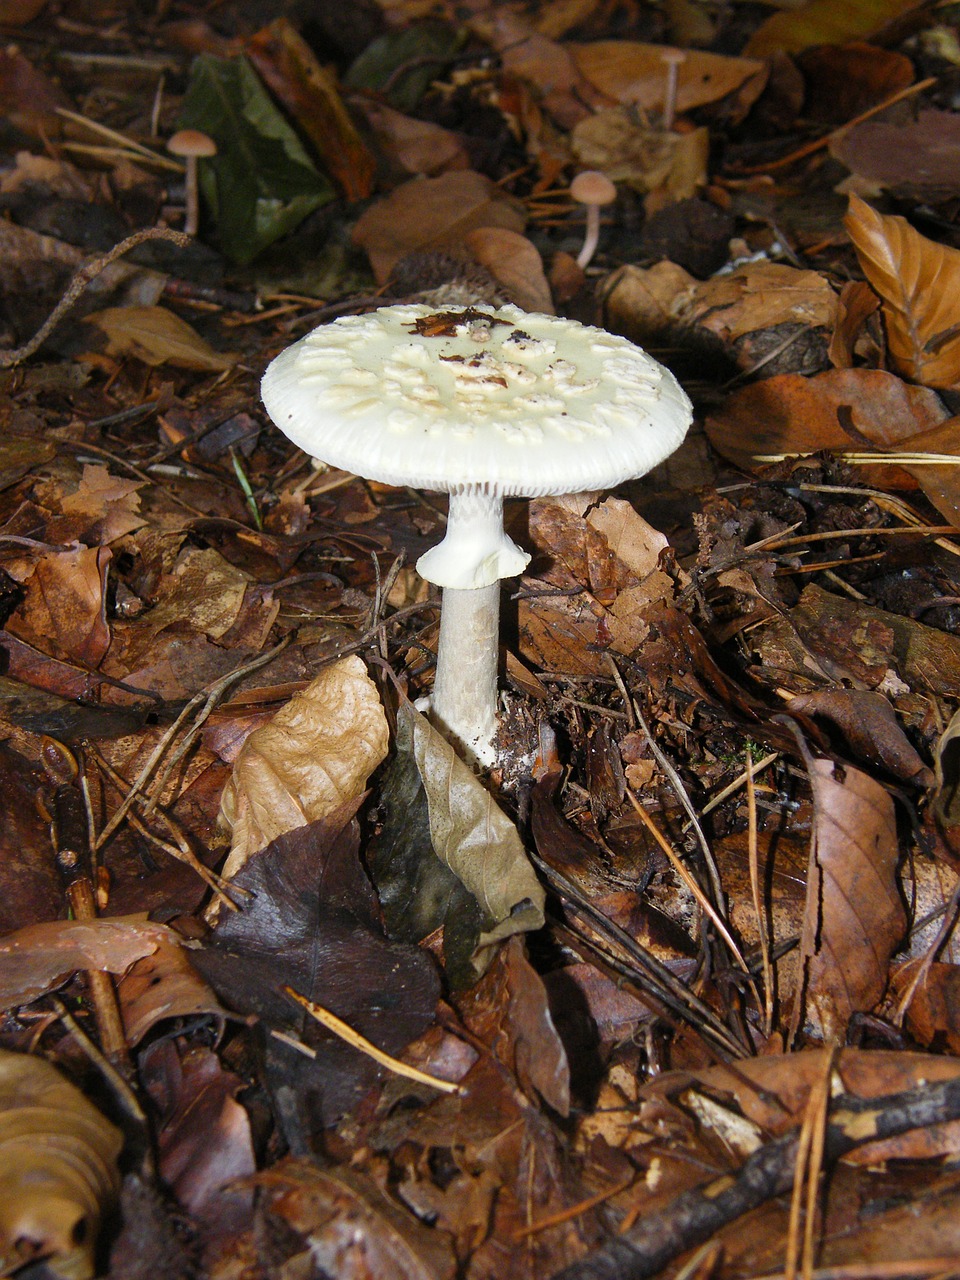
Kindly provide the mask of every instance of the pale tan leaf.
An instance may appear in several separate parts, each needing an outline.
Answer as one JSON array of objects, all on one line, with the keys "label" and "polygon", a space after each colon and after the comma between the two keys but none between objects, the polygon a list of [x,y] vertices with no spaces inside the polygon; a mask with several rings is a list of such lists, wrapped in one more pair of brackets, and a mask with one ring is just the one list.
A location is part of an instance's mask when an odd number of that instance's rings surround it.
[{"label": "pale tan leaf", "polygon": [[61,502],[61,511],[66,515],[73,515],[89,521],[89,528],[96,530],[100,544],[107,544],[143,526],[146,522],[140,511],[140,499],[138,491],[144,483],[112,476],[106,466],[85,463],[81,480],[76,492],[63,498]]},{"label": "pale tan leaf", "polygon": [[806,1009],[808,1019],[824,1039],[843,1041],[852,1015],[872,1009],[884,993],[890,957],[903,938],[907,922],[895,880],[899,851],[893,802],[887,791],[865,773],[849,767],[837,769],[829,759],[818,759],[811,763],[810,774],[814,804],[814,826],[801,945],[806,974]]},{"label": "pale tan leaf", "polygon": [[[604,40],[571,46],[578,69],[597,88],[609,97],[623,104],[636,104],[645,111],[663,111],[667,80],[667,68],[663,59],[665,46],[625,40]],[[681,113],[720,100],[735,92],[739,92],[738,109],[741,114],[757,99],[766,82],[766,66],[755,59],[726,56],[692,49],[684,51],[685,57],[678,69],[676,110]]]},{"label": "pale tan leaf", "polygon": [[39,1057],[0,1050],[0,1270],[4,1276],[35,1259],[48,1259],[52,1271],[66,1280],[89,1280],[97,1271],[95,1256],[101,1217],[117,1197],[120,1180],[116,1162],[123,1144],[122,1135],[56,1068]]},{"label": "pale tan leaf", "polygon": [[882,299],[889,351],[897,370],[910,380],[929,386],[947,388],[958,384],[960,376],[960,250],[932,242],[911,227],[904,217],[880,214],[854,194],[844,221],[867,279]]},{"label": "pale tan leaf", "polygon": [[540,928],[543,923],[544,893],[525,852],[517,829],[449,744],[405,699],[398,709],[398,724],[412,740],[412,749],[427,797],[431,838],[435,855],[454,872],[478,903],[484,918],[475,958],[477,969],[482,969],[496,943],[515,933]]},{"label": "pale tan leaf", "polygon": [[135,357],[152,366],[168,365],[204,372],[221,372],[233,366],[237,358],[234,354],[214,351],[189,324],[174,313],[161,306],[135,307],[108,308],[88,315],[84,321],[97,327],[106,337],[105,351],[107,355]]},{"label": "pale tan leaf", "polygon": [[286,832],[328,815],[339,805],[363,792],[370,774],[384,760],[388,747],[388,727],[377,689],[360,658],[354,654],[325,669],[307,688],[292,698],[267,724],[252,732],[240,752],[221,801],[221,813],[232,834],[231,850],[223,871],[225,878],[235,875],[252,854]]}]

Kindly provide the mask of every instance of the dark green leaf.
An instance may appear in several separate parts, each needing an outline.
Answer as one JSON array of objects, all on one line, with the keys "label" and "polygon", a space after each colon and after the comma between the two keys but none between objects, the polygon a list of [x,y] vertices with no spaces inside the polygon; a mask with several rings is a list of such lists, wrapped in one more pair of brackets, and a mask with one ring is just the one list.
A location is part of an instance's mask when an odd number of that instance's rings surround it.
[{"label": "dark green leaf", "polygon": [[384,35],[374,40],[352,64],[344,77],[344,83],[352,88],[382,92],[390,105],[397,110],[408,112],[414,110],[431,82],[438,77],[457,53],[463,42],[462,34],[443,23],[424,23]]},{"label": "dark green leaf", "polygon": [[328,180],[316,170],[298,138],[275,105],[249,62],[243,57],[224,59],[202,54],[195,62],[179,119],[180,126],[199,129],[213,137],[218,147],[217,155],[199,164],[200,190],[216,225],[222,249],[234,261],[244,264],[299,223],[334,194]]}]

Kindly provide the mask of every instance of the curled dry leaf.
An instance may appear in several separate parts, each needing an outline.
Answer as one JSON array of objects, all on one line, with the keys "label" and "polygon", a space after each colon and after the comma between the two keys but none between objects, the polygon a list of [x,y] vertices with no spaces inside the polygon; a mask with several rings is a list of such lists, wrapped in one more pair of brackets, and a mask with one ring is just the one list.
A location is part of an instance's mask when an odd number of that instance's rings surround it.
[{"label": "curled dry leaf", "polygon": [[0,1050],[0,1268],[4,1276],[34,1260],[46,1259],[49,1271],[65,1280],[87,1280],[96,1273],[95,1252],[101,1218],[116,1197],[120,1183],[117,1161],[123,1142],[121,1133],[54,1067],[41,1058]]},{"label": "curled dry leaf", "polygon": [[545,895],[525,852],[515,826],[497,806],[492,797],[449,744],[405,699],[398,708],[398,749],[409,743],[427,796],[431,839],[435,855],[455,874],[478,903],[482,914],[481,930],[473,960],[479,971],[490,961],[494,945],[513,934],[542,927]]},{"label": "curled dry leaf", "polygon": [[921,235],[901,216],[882,215],[853,194],[844,223],[856,249],[864,274],[881,298],[890,354],[898,370],[910,380],[932,387],[949,388],[960,382],[960,305],[957,300],[960,289],[960,250],[939,244]]},{"label": "curled dry leaf", "polygon": [[232,367],[236,360],[235,355],[214,351],[188,323],[162,306],[136,307],[110,308],[87,315],[86,322],[100,330],[106,339],[105,353],[114,356],[133,356],[152,366],[168,365],[203,372],[220,373]]},{"label": "curled dry leaf", "polygon": [[305,690],[295,696],[269,723],[251,733],[239,755],[221,801],[221,813],[232,834],[231,851],[224,868],[224,877],[234,876],[251,855],[287,831],[329,815],[338,805],[362,793],[370,774],[384,760],[388,747],[388,727],[378,693],[360,657],[350,656],[325,669]]},{"label": "curled dry leaf", "polygon": [[866,774],[848,767],[840,773],[829,759],[812,760],[810,774],[814,804],[814,825],[801,946],[806,972],[806,1009],[809,1020],[825,1040],[843,1040],[852,1014],[871,1010],[884,993],[890,958],[902,939],[907,922],[896,884],[896,870],[899,853],[893,801],[884,789]]},{"label": "curled dry leaf", "polygon": [[745,53],[755,57],[765,57],[778,53],[798,52],[816,45],[837,44],[871,35],[903,12],[917,7],[917,0],[847,0],[842,6],[834,0],[809,0],[809,2],[774,14],[762,24],[747,43]]}]

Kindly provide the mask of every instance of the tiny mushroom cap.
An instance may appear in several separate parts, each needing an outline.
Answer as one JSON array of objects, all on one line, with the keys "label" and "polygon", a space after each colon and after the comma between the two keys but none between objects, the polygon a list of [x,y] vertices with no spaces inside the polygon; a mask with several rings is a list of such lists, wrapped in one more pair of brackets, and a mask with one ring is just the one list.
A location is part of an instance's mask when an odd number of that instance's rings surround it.
[{"label": "tiny mushroom cap", "polygon": [[586,170],[576,175],[570,185],[569,191],[574,200],[587,206],[587,215],[585,240],[577,260],[579,266],[584,269],[592,259],[599,241],[600,219],[600,207],[611,203],[616,199],[617,191],[613,182],[602,172],[594,170]]},{"label": "tiny mushroom cap", "polygon": [[184,158],[186,163],[186,212],[184,230],[187,235],[196,235],[199,223],[199,201],[197,181],[197,159],[211,157],[217,153],[216,144],[210,136],[198,130],[187,128],[174,133],[167,142],[167,149],[172,154]]},{"label": "tiny mushroom cap", "polygon": [[562,318],[482,305],[439,314],[422,305],[397,305],[323,325],[280,354],[268,367],[261,385],[264,404],[277,427],[310,455],[373,480],[451,494],[444,541],[421,556],[416,566],[423,577],[444,588],[437,668],[430,713],[473,763],[495,763],[499,580],[520,573],[531,558],[503,531],[503,497],[549,495],[608,488],[647,472],[680,446],[692,418],[691,404],[672,374],[627,339]]}]

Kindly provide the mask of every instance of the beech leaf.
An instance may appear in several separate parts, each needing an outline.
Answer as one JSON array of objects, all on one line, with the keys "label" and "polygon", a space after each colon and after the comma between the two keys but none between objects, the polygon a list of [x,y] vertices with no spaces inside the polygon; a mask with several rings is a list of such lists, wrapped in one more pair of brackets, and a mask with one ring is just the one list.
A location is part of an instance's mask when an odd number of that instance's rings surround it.
[{"label": "beech leaf", "polygon": [[85,322],[98,328],[106,338],[105,350],[108,355],[136,357],[151,366],[167,365],[204,372],[222,372],[235,364],[236,356],[214,351],[189,324],[174,313],[161,306],[133,306],[108,308],[88,315]]},{"label": "beech leaf", "polygon": [[845,223],[868,281],[881,297],[889,350],[894,365],[905,377],[931,387],[950,388],[960,382],[960,307],[956,300],[960,291],[960,250],[938,244],[917,232],[903,217],[879,214],[861,199],[852,195]]},{"label": "beech leaf", "polygon": [[123,1142],[122,1135],[55,1067],[39,1057],[0,1050],[0,1270],[4,1276],[33,1260],[46,1259],[49,1271],[68,1280],[89,1280],[96,1272],[96,1242],[102,1214],[116,1198],[120,1183],[117,1162]]}]

